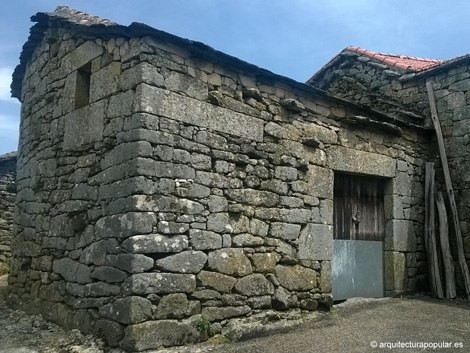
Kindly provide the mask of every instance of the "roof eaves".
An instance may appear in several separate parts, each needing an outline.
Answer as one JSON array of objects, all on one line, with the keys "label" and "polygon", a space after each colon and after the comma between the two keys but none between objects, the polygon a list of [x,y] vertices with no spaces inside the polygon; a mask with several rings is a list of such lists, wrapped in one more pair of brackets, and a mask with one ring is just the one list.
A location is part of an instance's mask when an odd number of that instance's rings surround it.
[{"label": "roof eaves", "polygon": [[53,13],[40,12],[30,18],[36,23],[30,28],[30,35],[22,50],[20,57],[20,63],[14,70],[11,87],[12,97],[21,99],[22,82],[27,64],[31,57],[35,48],[40,42],[49,28],[60,26],[77,30],[84,34],[92,34],[99,38],[108,38],[120,36],[128,38],[150,36],[179,45],[186,48],[194,55],[225,64],[235,68],[254,73],[271,81],[279,81],[311,94],[331,100],[336,99],[328,96],[322,90],[280,75],[219,51],[203,43],[183,38],[154,28],[142,23],[134,22],[127,26],[122,25],[61,6]]},{"label": "roof eaves", "polygon": [[[55,24],[77,29],[86,34],[92,34],[100,38],[107,38],[114,36],[123,36],[129,38],[136,37],[151,36],[185,47],[197,56],[203,57],[235,68],[254,73],[260,77],[273,82],[277,81],[291,86],[307,94],[322,98],[352,108],[365,111],[382,121],[391,122],[401,125],[401,122],[385,114],[364,106],[330,95],[325,91],[308,84],[299,82],[287,77],[276,74],[235,57],[216,50],[206,44],[179,37],[144,24],[135,22],[128,26],[124,26],[70,9],[76,15],[85,17],[86,25],[81,21],[75,21],[73,16],[62,16],[52,13],[39,13],[31,18],[36,24],[32,26],[30,36],[24,46],[20,58],[20,63],[13,74],[12,95],[17,98],[21,98],[21,83],[27,63],[36,47],[42,39],[46,30]],[[342,57],[351,55],[353,51],[348,47],[337,55],[319,71],[323,70],[332,65]],[[422,129],[423,127],[417,125],[413,127]]]}]

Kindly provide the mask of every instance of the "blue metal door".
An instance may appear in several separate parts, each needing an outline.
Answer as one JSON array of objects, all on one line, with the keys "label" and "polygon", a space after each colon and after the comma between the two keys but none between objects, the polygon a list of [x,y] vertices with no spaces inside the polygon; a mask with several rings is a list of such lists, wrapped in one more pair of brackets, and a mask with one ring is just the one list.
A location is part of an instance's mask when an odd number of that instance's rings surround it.
[{"label": "blue metal door", "polygon": [[334,300],[341,300],[356,297],[384,297],[384,285],[383,242],[379,241],[343,240],[333,240],[333,251],[332,274],[333,282],[332,293]]},{"label": "blue metal door", "polygon": [[384,255],[383,248],[384,224],[383,183],[381,179],[353,175],[335,174],[334,201],[334,231],[332,269],[332,292],[334,300],[342,300],[354,297],[384,297]]}]

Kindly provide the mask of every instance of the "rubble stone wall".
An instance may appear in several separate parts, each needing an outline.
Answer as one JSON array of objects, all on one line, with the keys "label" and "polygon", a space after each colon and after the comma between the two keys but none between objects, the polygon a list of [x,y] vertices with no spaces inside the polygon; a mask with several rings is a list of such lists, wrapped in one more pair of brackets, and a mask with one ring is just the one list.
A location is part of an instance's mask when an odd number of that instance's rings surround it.
[{"label": "rubble stone wall", "polygon": [[[200,341],[227,328],[230,320],[274,310],[299,319],[302,310],[316,310],[319,305],[331,306],[331,268],[333,225],[333,183],[335,171],[376,176],[386,179],[386,227],[385,254],[387,295],[416,289],[426,276],[423,243],[423,169],[427,154],[425,137],[418,131],[404,129],[402,137],[365,126],[344,124],[343,120],[362,112],[341,106],[338,102],[317,97],[306,87],[278,76],[243,70],[221,61],[203,59],[188,48],[150,38],[84,39],[65,29],[49,32],[35,52],[23,81],[21,134],[18,161],[18,208],[17,233],[14,239],[9,302],[31,312],[39,312],[63,326],[103,334],[109,344],[133,351]],[[76,109],[77,81],[90,66],[89,104]]]},{"label": "rubble stone wall", "polygon": [[0,261],[3,265],[1,270],[6,271],[9,265],[11,255],[10,250],[10,244],[13,232],[14,214],[16,191],[16,153],[7,153],[9,154],[0,155]]}]

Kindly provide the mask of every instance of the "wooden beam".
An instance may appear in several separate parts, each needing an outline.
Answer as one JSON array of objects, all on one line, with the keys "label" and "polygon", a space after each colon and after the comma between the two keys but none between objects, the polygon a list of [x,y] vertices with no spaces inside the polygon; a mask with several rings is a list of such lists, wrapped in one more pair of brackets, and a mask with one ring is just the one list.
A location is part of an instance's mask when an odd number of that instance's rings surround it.
[{"label": "wooden beam", "polygon": [[434,163],[426,162],[425,179],[425,243],[428,260],[431,289],[432,295],[439,298],[444,298],[439,267],[439,262],[436,243],[435,228],[434,192],[435,188],[434,175],[435,177]]},{"label": "wooden beam", "polygon": [[465,290],[468,298],[470,299],[470,275],[465,258],[463,243],[457,207],[456,203],[446,154],[444,141],[437,111],[431,80],[427,80],[426,85],[431,111],[431,117],[436,133],[442,167],[444,175],[445,183],[450,205],[450,209],[455,232],[458,254],[459,263],[464,281]]},{"label": "wooden beam", "polygon": [[440,245],[444,267],[445,281],[445,287],[446,291],[445,297],[448,299],[452,299],[456,297],[456,291],[453,259],[451,254],[449,241],[448,224],[444,199],[440,191],[436,193],[435,198],[438,213],[439,225],[439,231]]}]

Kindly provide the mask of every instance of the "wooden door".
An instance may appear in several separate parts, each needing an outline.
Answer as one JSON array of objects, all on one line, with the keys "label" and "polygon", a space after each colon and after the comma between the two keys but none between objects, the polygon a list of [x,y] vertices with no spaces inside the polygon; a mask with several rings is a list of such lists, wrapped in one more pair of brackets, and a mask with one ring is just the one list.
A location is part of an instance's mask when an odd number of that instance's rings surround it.
[{"label": "wooden door", "polygon": [[335,174],[334,197],[334,239],[383,241],[384,233],[384,198],[383,183],[381,179],[370,177],[342,174]]},{"label": "wooden door", "polygon": [[332,269],[333,281],[333,296],[335,300],[347,299],[353,297],[380,297],[384,296],[383,265],[384,213],[384,188],[382,179],[370,177],[344,174],[335,174],[334,189],[334,236]]}]

